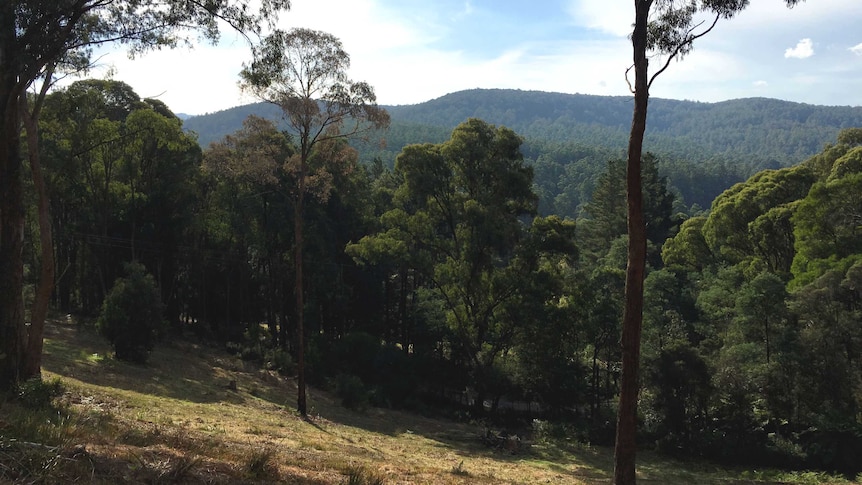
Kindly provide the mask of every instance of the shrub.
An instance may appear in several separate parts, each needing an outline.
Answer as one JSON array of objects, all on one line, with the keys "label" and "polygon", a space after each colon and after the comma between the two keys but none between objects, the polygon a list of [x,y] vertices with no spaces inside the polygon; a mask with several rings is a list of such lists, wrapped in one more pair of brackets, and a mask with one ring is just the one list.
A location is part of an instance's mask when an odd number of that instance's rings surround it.
[{"label": "shrub", "polygon": [[31,409],[49,409],[53,407],[53,400],[63,394],[65,390],[58,377],[48,381],[44,381],[39,378],[33,378],[19,384],[16,390],[16,395],[19,402]]},{"label": "shrub", "polygon": [[269,369],[278,371],[282,376],[295,375],[296,369],[292,356],[287,351],[279,349],[271,349],[266,352],[266,358],[267,366]]},{"label": "shrub", "polygon": [[153,278],[140,263],[133,262],[126,265],[127,277],[118,279],[105,300],[97,324],[100,333],[109,340],[118,359],[139,363],[145,363],[150,352],[166,326],[162,317],[163,307],[158,288]]},{"label": "shrub", "polygon": [[345,335],[335,344],[330,356],[331,364],[336,372],[349,373],[357,376],[365,382],[372,382],[375,371],[375,362],[381,349],[381,343],[379,338],[364,332],[352,332]]},{"label": "shrub", "polygon": [[369,394],[364,384],[360,378],[354,375],[348,374],[339,374],[335,380],[335,388],[336,394],[342,401],[342,405],[348,409],[359,410],[363,410],[368,406],[369,400]]}]

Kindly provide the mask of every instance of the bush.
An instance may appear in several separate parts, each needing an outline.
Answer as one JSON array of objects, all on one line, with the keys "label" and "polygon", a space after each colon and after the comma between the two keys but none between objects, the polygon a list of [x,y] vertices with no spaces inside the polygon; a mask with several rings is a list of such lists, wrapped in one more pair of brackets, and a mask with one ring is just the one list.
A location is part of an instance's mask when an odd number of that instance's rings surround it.
[{"label": "bush", "polygon": [[381,349],[380,338],[364,332],[353,332],[345,335],[336,342],[330,355],[331,363],[336,373],[349,373],[357,376],[365,382],[372,382],[375,374],[375,362]]},{"label": "bush", "polygon": [[111,342],[117,359],[140,363],[145,363],[150,352],[167,325],[162,318],[163,308],[158,288],[153,278],[140,263],[133,262],[126,265],[127,277],[118,279],[104,302],[97,324],[99,332]]},{"label": "bush", "polygon": [[296,369],[292,356],[287,351],[279,349],[269,349],[266,354],[265,358],[268,369],[275,370],[284,376],[295,375]]},{"label": "bush", "polygon": [[811,428],[801,433],[799,437],[803,449],[808,458],[808,465],[819,469],[841,473],[851,478],[862,471],[862,426],[852,422],[826,423],[820,428]]},{"label": "bush", "polygon": [[369,399],[369,394],[364,384],[360,378],[354,375],[348,374],[339,374],[335,379],[335,390],[336,394],[342,401],[342,405],[348,409],[357,410],[362,410],[368,407]]},{"label": "bush", "polygon": [[19,402],[28,408],[33,409],[49,409],[53,407],[53,400],[63,394],[65,390],[61,381],[57,378],[48,381],[44,381],[39,378],[34,378],[19,384],[16,389],[16,396]]},{"label": "bush", "polygon": [[403,407],[406,401],[415,394],[420,381],[415,370],[413,359],[401,350],[392,346],[380,348],[374,361],[373,382],[376,391],[373,397],[373,404],[377,406],[396,407]]}]

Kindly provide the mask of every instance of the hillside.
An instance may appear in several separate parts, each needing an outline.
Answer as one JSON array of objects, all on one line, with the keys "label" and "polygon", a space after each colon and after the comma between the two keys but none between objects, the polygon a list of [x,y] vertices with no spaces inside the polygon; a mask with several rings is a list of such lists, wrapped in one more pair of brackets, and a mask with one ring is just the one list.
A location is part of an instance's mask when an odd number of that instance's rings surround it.
[{"label": "hillside", "polygon": [[[653,98],[650,104],[646,149],[698,161],[720,156],[731,159],[751,158],[786,165],[795,163],[818,152],[825,143],[831,142],[841,128],[862,126],[862,107],[819,106],[762,98],[740,99],[716,103],[706,103]],[[388,136],[390,150],[397,150],[406,142],[438,141],[459,123],[471,117],[481,118],[490,123],[509,127],[527,139],[623,150],[627,140],[631,111],[631,98],[512,90],[476,89],[454,93],[416,105],[386,107],[392,118],[391,132]],[[185,127],[198,133],[202,146],[238,129],[246,116],[252,113],[274,119],[280,115],[277,109],[262,102],[191,118],[185,122]]]},{"label": "hillside", "polygon": [[[325,391],[310,389],[312,417],[306,422],[288,409],[295,392],[293,380],[256,367],[222,351],[197,342],[175,338],[158,346],[146,367],[114,361],[105,342],[89,328],[65,319],[51,322],[47,327],[44,365],[46,380],[59,379],[66,391],[52,409],[37,410],[0,399],[0,481],[7,483],[234,483],[364,484],[379,483],[441,484],[462,483],[496,484],[545,483],[576,484],[607,483],[611,475],[613,449],[574,443],[565,438],[557,441],[521,432],[533,445],[514,453],[487,447],[479,438],[484,431],[483,426],[377,408],[353,412],[342,407]],[[701,462],[680,462],[645,451],[639,455],[640,479],[660,483],[823,483],[834,479],[824,474],[727,469]],[[235,391],[228,383],[236,381]]]},{"label": "hillside", "polygon": [[[477,89],[454,93],[416,105],[386,107],[392,118],[390,129],[382,135],[386,141],[385,148],[376,143],[356,144],[363,162],[378,158],[389,167],[406,144],[427,142],[438,143],[447,139],[456,125],[471,117],[511,128],[526,140],[522,150],[535,169],[541,213],[577,217],[583,204],[589,200],[594,182],[609,159],[622,157],[627,143],[632,110],[630,98],[511,90]],[[862,126],[862,107],[837,107],[817,106],[763,98],[742,99],[715,103],[705,103],[652,98],[644,149],[660,156],[662,171],[687,207],[693,204],[707,208],[719,193],[762,169],[793,165],[819,152],[825,144],[834,142],[839,129]],[[278,120],[281,112],[272,105],[258,103],[191,118],[184,122],[184,128],[198,133],[202,147],[237,130],[249,113]]]}]

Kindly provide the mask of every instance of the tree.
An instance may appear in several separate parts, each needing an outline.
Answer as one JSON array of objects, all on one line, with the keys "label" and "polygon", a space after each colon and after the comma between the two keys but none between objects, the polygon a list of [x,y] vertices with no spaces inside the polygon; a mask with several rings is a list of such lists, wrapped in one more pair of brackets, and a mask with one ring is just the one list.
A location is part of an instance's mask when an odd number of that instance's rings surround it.
[{"label": "tree", "polygon": [[[192,217],[200,163],[200,149],[194,138],[183,132],[181,121],[159,101],[141,100],[128,84],[112,80],[83,80],[47,95],[40,119],[40,157],[45,168],[45,184],[53,211],[50,220],[57,234],[56,242],[48,241],[47,247],[57,254],[57,261],[63,272],[58,284],[58,300],[62,310],[97,314],[114,278],[122,274],[121,262],[136,258],[151,271],[163,293],[162,297],[168,308],[167,318],[176,323],[180,313],[177,300],[178,252]],[[35,267],[47,265],[45,256],[26,262]]]},{"label": "tree", "polygon": [[[710,214],[702,229],[703,236],[713,253],[722,257],[725,261],[734,264],[760,256],[762,252],[772,249],[781,253],[772,256],[776,268],[785,264],[779,261],[788,259],[787,252],[792,250],[792,234],[786,234],[788,212],[785,206],[805,197],[816,178],[810,167],[805,164],[779,170],[765,170],[723,192],[713,203]],[[773,248],[762,248],[764,244],[777,246]]]},{"label": "tree", "polygon": [[838,269],[844,271],[857,261],[862,260],[862,203],[859,196],[862,189],[862,171],[816,183],[805,198],[799,202],[793,220],[796,245],[796,253],[792,263],[792,269],[794,277],[792,286],[799,287],[812,281],[829,270]]},{"label": "tree", "polygon": [[[631,36],[633,54],[634,86],[630,86],[634,96],[632,122],[627,151],[627,169],[626,174],[628,247],[622,337],[622,372],[616,436],[614,484],[636,484],[635,475],[637,403],[639,387],[638,376],[641,330],[643,314],[643,290],[646,265],[646,227],[644,219],[641,174],[641,163],[650,87],[658,75],[665,71],[674,59],[681,58],[692,50],[694,41],[710,32],[721,18],[729,18],[747,6],[747,0],[686,0],[682,2],[663,0],[635,0],[635,19]],[[650,75],[648,51],[664,56],[663,62],[658,70]],[[699,22],[701,11],[712,19]],[[785,0],[788,5],[793,5],[800,0]]]},{"label": "tree", "polygon": [[[191,0],[166,0],[116,1],[90,0],[47,2],[39,0],[13,0],[0,3],[0,342],[0,388],[12,388],[18,381],[31,377],[34,370],[26,365],[28,355],[39,351],[38,346],[31,348],[29,342],[42,339],[40,334],[30,338],[29,331],[39,332],[39,328],[28,329],[24,321],[23,287],[24,203],[21,151],[22,111],[27,110],[27,91],[38,79],[45,79],[50,84],[55,70],[79,70],[89,65],[92,47],[108,43],[121,43],[129,46],[132,53],[140,53],[152,48],[173,47],[181,43],[191,44],[192,33],[196,31],[209,40],[218,40],[220,21],[245,34],[259,33],[265,20],[272,25],[279,11],[289,8],[289,0],[264,0],[259,8],[249,9],[245,0],[211,0],[203,3]],[[38,121],[38,109],[30,112],[29,126]],[[36,95],[36,106],[48,91],[40,90]]]},{"label": "tree", "polygon": [[[236,249],[247,255],[240,264],[245,265],[245,261],[257,261],[251,264],[259,269],[251,272],[259,274],[262,286],[260,293],[265,304],[261,306],[269,323],[274,343],[280,343],[283,350],[287,350],[286,328],[287,312],[281,294],[287,280],[287,265],[283,252],[290,239],[291,217],[287,187],[295,185],[284,163],[294,152],[288,136],[279,130],[274,122],[251,115],[243,121],[243,128],[217,142],[212,142],[204,155],[203,171],[215,184],[213,195],[220,201],[209,204],[213,220],[208,227],[227,226],[221,230],[209,230],[218,239],[240,242],[245,246]],[[256,326],[258,320],[246,318]],[[226,284],[231,284],[230,278],[225,278]],[[280,328],[275,327],[277,321],[281,322]]]},{"label": "tree", "polygon": [[468,370],[479,394],[476,404],[480,407],[487,390],[486,383],[497,358],[513,345],[520,319],[516,317],[522,302],[522,292],[531,286],[524,282],[534,271],[539,258],[519,257],[517,249],[524,235],[522,218],[535,213],[536,197],[532,190],[532,170],[524,164],[520,149],[521,139],[511,130],[490,125],[478,119],[471,119],[456,127],[449,141],[442,144],[408,145],[396,159],[396,173],[404,180],[396,193],[396,207],[380,217],[384,226],[379,233],[365,237],[347,250],[358,259],[372,261],[386,257],[400,261],[406,261],[424,277],[433,291],[443,302],[447,326],[451,334],[452,358]]},{"label": "tree", "polygon": [[[598,257],[604,256],[615,239],[626,234],[625,179],[625,161],[619,159],[609,161],[607,171],[599,177],[589,202],[584,207],[584,211],[591,218],[582,221],[581,230],[584,234],[584,242],[596,252]],[[659,250],[677,223],[672,216],[674,196],[668,189],[666,178],[659,175],[657,158],[648,152],[643,158],[641,179],[643,198],[643,210],[646,227],[646,240],[655,250],[651,252],[648,262],[654,267],[660,266]]]},{"label": "tree", "polygon": [[126,265],[127,276],[116,281],[110,293],[105,300],[97,324],[100,333],[109,340],[118,359],[138,363],[145,363],[150,352],[166,327],[163,317],[163,306],[155,280],[140,263],[133,262]]},{"label": "tree", "polygon": [[665,266],[682,268],[688,270],[700,272],[713,263],[715,259],[704,238],[702,230],[707,218],[702,216],[696,216],[686,220],[680,225],[679,232],[673,237],[668,239],[662,247],[662,259]]},{"label": "tree", "polygon": [[296,326],[298,373],[298,389],[297,408],[302,416],[306,416],[305,361],[303,264],[303,217],[306,193],[310,193],[324,200],[328,197],[330,187],[327,182],[332,177],[321,167],[312,167],[313,155],[316,147],[329,141],[357,136],[374,129],[386,128],[389,123],[388,113],[377,105],[373,88],[365,82],[353,82],[346,76],[351,60],[337,38],[327,33],[308,29],[296,28],[287,32],[277,31],[265,39],[261,46],[254,49],[254,60],[241,71],[242,86],[259,98],[280,107],[290,128],[299,139],[298,153],[286,161],[298,181],[292,195],[294,206]]}]

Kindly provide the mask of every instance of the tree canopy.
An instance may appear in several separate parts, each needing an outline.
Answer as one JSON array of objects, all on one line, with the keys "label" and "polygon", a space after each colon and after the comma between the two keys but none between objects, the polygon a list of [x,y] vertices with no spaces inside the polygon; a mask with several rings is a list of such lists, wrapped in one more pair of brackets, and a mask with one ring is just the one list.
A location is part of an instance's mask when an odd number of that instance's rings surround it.
[{"label": "tree canopy", "polygon": [[[148,50],[192,42],[194,32],[211,41],[217,41],[221,22],[247,35],[259,34],[264,28],[273,26],[279,12],[289,7],[289,0],[265,0],[253,9],[247,1],[217,0],[204,3],[186,0],[101,1],[93,0],[49,2],[38,0],[12,0],[0,4],[0,140],[0,243],[0,329],[3,345],[0,353],[0,387],[6,388],[39,372],[37,354],[41,353],[41,324],[28,329],[25,325],[23,303],[23,244],[24,212],[21,149],[22,113],[26,112],[25,120],[29,119],[27,133],[32,140],[37,139],[39,108],[56,73],[82,71],[90,65],[93,47],[116,42],[128,46],[130,54],[138,54]],[[43,87],[37,90],[32,111],[26,92],[41,78]],[[42,205],[43,221],[48,206]]]}]

